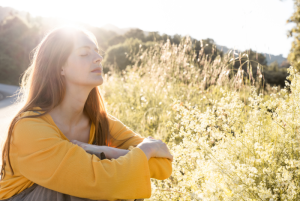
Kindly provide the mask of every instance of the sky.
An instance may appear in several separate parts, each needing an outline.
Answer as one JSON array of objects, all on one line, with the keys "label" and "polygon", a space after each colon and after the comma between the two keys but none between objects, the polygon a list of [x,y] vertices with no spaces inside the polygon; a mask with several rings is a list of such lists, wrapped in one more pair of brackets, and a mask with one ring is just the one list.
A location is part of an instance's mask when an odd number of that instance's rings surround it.
[{"label": "sky", "polygon": [[12,7],[18,10],[26,11],[30,12],[32,16],[40,16],[61,18],[67,21],[74,22],[78,21],[87,23],[91,25],[100,27],[110,23],[120,28],[126,28],[130,27],[139,28],[145,31],[156,31],[170,35],[179,34],[184,36],[188,35],[199,40],[209,38],[213,39],[217,44],[240,50],[250,49],[263,53],[267,53],[277,55],[281,54],[286,58],[291,47],[292,38],[287,38],[287,31],[294,26],[292,23],[287,24],[286,21],[294,12],[293,0],[105,0],[87,0],[83,1],[69,0],[41,0],[37,1],[31,0],[0,0],[0,6],[5,7]]}]

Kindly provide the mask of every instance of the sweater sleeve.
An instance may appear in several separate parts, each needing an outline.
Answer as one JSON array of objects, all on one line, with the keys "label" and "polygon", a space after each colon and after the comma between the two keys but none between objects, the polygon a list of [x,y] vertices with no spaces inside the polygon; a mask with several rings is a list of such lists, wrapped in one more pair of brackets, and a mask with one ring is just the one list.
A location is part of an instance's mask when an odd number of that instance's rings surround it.
[{"label": "sweater sleeve", "polygon": [[[137,133],[134,133],[130,128],[123,124],[120,120],[115,117],[111,115],[109,115],[109,126],[111,135],[117,140],[113,140],[111,145],[109,146],[116,147],[121,149],[125,149],[134,150],[135,147],[145,139],[144,137]],[[166,158],[157,158],[151,157],[148,162],[150,173],[150,177],[155,179],[162,180],[166,179],[170,177],[172,173],[172,161]]]},{"label": "sweater sleeve", "polygon": [[108,159],[101,160],[94,155],[89,154],[82,148],[68,141],[61,138],[58,128],[39,118],[26,118],[21,120],[15,125],[14,129],[12,145],[16,148],[18,154],[15,166],[23,176],[35,183],[52,190],[78,197],[97,200],[102,199],[112,200],[121,199],[129,199],[150,198],[151,194],[151,187],[149,169],[147,157],[141,149],[135,148],[127,154],[117,159],[108,160]]}]

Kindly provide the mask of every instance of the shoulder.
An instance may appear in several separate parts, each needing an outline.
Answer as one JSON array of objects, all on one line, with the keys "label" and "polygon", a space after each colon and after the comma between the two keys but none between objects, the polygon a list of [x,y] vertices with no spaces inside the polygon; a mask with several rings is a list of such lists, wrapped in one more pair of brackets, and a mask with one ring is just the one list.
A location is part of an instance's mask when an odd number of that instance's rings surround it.
[{"label": "shoulder", "polygon": [[115,130],[113,131],[122,130],[133,130],[126,125],[120,120],[116,117],[110,114],[106,115],[108,116],[109,129],[110,131]]},{"label": "shoulder", "polygon": [[110,130],[116,127],[125,127],[125,126],[119,119],[112,115],[107,113],[109,126],[109,130]]},{"label": "shoulder", "polygon": [[20,142],[21,143],[30,141],[35,140],[41,138],[56,137],[60,137],[59,131],[57,127],[51,123],[51,122],[48,117],[47,119],[47,114],[43,116],[37,116],[40,114],[33,111],[28,111],[21,114],[19,119],[14,126],[13,131],[13,136],[14,140],[12,140],[16,143]]},{"label": "shoulder", "polygon": [[46,117],[49,115],[45,114],[47,115],[38,116],[41,115],[43,113],[42,111],[32,110],[28,111],[27,111],[20,114],[19,119],[16,123],[14,127],[14,128],[18,127],[29,126],[27,127],[32,127],[32,125],[51,125],[51,124],[48,118]]},{"label": "shoulder", "polygon": [[114,116],[108,113],[107,114],[109,121],[111,121],[115,122],[116,121],[121,121]]},{"label": "shoulder", "polygon": [[29,109],[29,110],[22,113],[21,113],[19,117],[21,119],[18,122],[18,123],[22,121],[22,122],[26,122],[28,119],[29,123],[31,121],[35,121],[44,120],[44,121],[48,118],[45,118],[45,115],[39,116],[45,112],[39,107],[35,107],[31,109]]}]

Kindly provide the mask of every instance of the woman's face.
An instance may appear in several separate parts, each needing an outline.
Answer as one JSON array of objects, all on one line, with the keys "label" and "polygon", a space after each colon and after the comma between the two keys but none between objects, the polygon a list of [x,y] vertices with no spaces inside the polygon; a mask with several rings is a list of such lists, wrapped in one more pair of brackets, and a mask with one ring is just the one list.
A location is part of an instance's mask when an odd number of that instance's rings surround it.
[{"label": "woman's face", "polygon": [[103,68],[101,64],[103,58],[99,55],[97,46],[87,35],[83,34],[79,34],[75,39],[73,49],[65,64],[62,68],[61,74],[64,76],[68,86],[68,84],[83,86],[94,87],[103,84]]}]

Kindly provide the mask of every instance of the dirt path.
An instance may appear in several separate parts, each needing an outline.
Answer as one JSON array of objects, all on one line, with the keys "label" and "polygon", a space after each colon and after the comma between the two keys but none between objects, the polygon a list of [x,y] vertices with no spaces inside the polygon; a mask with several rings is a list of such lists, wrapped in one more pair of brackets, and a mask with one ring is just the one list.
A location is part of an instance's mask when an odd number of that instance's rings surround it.
[{"label": "dirt path", "polygon": [[11,120],[18,110],[19,108],[17,104],[14,104],[15,98],[16,97],[9,97],[12,96],[19,88],[20,87],[10,85],[0,84],[0,131],[0,147],[2,151],[2,146],[6,137],[8,126]]}]

